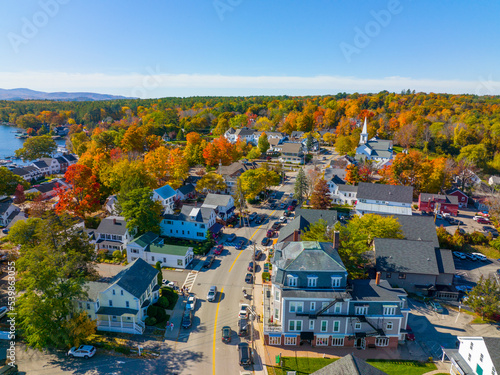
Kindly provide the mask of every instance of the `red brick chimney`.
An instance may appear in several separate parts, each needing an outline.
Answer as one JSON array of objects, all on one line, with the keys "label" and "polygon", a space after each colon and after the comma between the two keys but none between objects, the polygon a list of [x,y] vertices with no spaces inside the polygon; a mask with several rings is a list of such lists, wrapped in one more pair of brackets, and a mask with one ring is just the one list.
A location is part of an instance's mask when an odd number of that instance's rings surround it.
[{"label": "red brick chimney", "polygon": [[380,283],[381,272],[377,272],[376,275],[376,280],[375,278],[376,285],[379,285]]},{"label": "red brick chimney", "polygon": [[294,230],[293,235],[293,241],[299,241],[299,234],[298,230]]},{"label": "red brick chimney", "polygon": [[113,224],[116,225],[116,218],[113,218]]}]

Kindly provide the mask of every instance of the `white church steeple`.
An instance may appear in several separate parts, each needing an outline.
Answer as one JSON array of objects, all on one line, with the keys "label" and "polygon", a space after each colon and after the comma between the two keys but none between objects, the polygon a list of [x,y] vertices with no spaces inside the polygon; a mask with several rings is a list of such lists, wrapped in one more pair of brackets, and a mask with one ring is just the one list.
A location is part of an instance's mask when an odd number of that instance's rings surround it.
[{"label": "white church steeple", "polygon": [[365,118],[363,127],[362,132],[360,135],[360,141],[359,143],[360,145],[365,144],[368,142],[367,122],[366,116]]}]

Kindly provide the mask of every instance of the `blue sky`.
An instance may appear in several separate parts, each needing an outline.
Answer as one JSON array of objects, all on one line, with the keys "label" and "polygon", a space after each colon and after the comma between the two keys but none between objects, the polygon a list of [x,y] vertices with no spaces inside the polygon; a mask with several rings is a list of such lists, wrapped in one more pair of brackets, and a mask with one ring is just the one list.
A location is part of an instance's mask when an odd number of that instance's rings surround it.
[{"label": "blue sky", "polygon": [[377,92],[382,90],[399,91],[409,88],[417,91],[484,94],[500,94],[500,29],[498,25],[500,1],[439,0],[338,1],[316,0],[181,0],[123,1],[68,0],[10,1],[4,0],[0,2],[0,88],[24,87],[45,91],[87,91],[141,97],[208,95],[249,95],[282,94],[296,95],[333,94],[340,92]]}]

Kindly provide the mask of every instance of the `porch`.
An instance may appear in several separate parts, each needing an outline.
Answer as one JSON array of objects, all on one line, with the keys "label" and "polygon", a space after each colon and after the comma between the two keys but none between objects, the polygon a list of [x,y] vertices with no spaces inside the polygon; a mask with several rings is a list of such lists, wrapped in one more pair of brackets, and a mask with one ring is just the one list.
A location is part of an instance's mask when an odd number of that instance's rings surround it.
[{"label": "porch", "polygon": [[138,318],[139,312],[138,310],[128,308],[110,307],[101,307],[97,312],[97,329],[104,331],[138,334],[143,334],[146,325]]}]

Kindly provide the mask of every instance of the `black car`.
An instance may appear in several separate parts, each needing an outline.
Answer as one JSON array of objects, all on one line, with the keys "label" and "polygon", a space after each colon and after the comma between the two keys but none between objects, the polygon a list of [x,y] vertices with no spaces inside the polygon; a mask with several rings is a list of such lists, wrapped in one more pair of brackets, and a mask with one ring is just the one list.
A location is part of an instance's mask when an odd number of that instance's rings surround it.
[{"label": "black car", "polygon": [[193,314],[192,310],[189,310],[185,311],[183,316],[182,318],[182,322],[181,324],[182,328],[187,328],[191,327],[192,324]]},{"label": "black car", "polygon": [[259,215],[256,219],[255,222],[256,224],[260,224],[263,223],[266,218],[266,215],[265,214],[261,214],[263,215]]},{"label": "black car", "polygon": [[254,260],[259,260],[262,255],[262,251],[260,250],[256,250],[253,257]]},{"label": "black car", "polygon": [[251,284],[253,281],[253,277],[252,273],[247,273],[245,277],[245,282],[249,284]]},{"label": "black car", "polygon": [[226,326],[222,327],[222,340],[223,342],[228,343],[231,341],[231,329],[229,326]]},{"label": "black car", "polygon": [[261,243],[262,243],[263,246],[268,246],[269,242],[271,242],[271,239],[267,237],[264,237]]},{"label": "black car", "polygon": [[271,228],[274,230],[278,230],[281,226],[281,223],[279,222],[274,222]]},{"label": "black car", "polygon": [[214,256],[210,255],[209,254],[203,264],[203,268],[210,268],[214,260]]},{"label": "black car", "polygon": [[239,364],[242,366],[252,365],[252,357],[251,350],[248,344],[246,343],[239,343],[238,345],[239,359]]},{"label": "black car", "polygon": [[248,333],[248,324],[246,319],[240,319],[238,322],[238,336],[242,337],[247,335]]},{"label": "black car", "polygon": [[252,261],[253,262],[249,262],[248,268],[247,268],[249,272],[253,272],[254,270],[254,262]]}]

